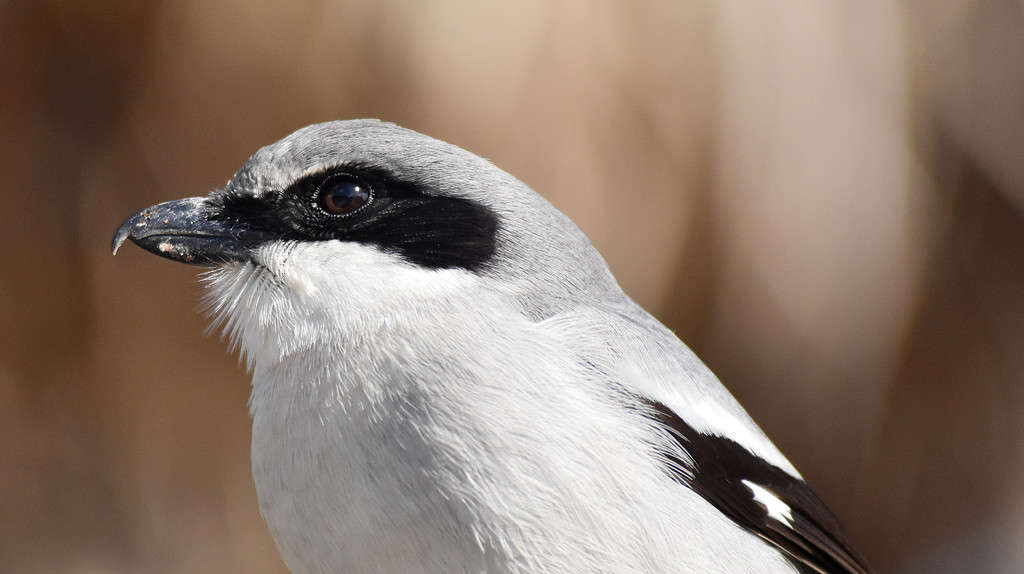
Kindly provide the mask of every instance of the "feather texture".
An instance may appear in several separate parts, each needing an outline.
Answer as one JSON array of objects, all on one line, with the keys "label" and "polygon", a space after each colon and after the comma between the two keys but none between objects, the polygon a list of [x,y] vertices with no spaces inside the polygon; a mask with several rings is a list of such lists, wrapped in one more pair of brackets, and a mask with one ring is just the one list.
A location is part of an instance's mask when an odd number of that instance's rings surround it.
[{"label": "feather texture", "polygon": [[[518,180],[469,152],[391,124],[363,120],[312,125],[256,152],[226,186],[205,199],[180,204],[191,218],[212,212],[201,233],[183,230],[189,249],[221,249],[221,255],[190,252],[196,260],[219,262],[204,278],[212,329],[220,329],[252,372],[253,470],[261,510],[288,565],[296,574],[489,572],[514,574],[597,573],[867,572],[863,562],[849,547],[836,522],[788,462],[714,376],[679,339],[625,295],[590,242],[572,222]],[[316,212],[318,181],[338,171],[378,188],[351,218]],[[135,227],[121,226],[113,244],[140,237]],[[136,218],[148,230],[148,213]]]}]

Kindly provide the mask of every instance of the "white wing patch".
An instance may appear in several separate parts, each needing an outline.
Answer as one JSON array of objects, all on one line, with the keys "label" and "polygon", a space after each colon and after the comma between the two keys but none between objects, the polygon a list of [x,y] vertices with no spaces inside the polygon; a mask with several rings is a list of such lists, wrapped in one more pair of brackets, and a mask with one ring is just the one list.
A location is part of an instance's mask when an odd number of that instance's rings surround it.
[{"label": "white wing patch", "polygon": [[764,506],[769,516],[785,524],[792,528],[792,515],[790,507],[773,493],[767,489],[749,480],[743,479],[742,482],[751,490],[754,500]]},{"label": "white wing patch", "polygon": [[714,402],[702,401],[691,407],[686,406],[676,410],[685,421],[698,431],[733,440],[758,457],[781,469],[795,478],[803,479],[798,471],[756,426],[749,420],[743,420]]}]

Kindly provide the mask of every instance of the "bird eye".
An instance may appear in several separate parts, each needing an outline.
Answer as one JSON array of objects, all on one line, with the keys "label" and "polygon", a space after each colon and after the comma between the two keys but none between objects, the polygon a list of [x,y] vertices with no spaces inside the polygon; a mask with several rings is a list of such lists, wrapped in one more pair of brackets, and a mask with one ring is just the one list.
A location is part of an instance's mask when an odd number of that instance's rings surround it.
[{"label": "bird eye", "polygon": [[364,182],[359,179],[347,174],[337,174],[325,178],[318,188],[315,199],[317,206],[327,214],[339,216],[352,214],[369,204],[373,198],[372,188]]}]

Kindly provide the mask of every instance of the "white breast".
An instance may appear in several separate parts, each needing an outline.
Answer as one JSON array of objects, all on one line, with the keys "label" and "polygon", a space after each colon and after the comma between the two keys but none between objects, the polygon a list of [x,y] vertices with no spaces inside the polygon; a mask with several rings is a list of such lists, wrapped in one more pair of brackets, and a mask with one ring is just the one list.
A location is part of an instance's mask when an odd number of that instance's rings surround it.
[{"label": "white breast", "polygon": [[[744,572],[757,563],[763,572],[792,572],[776,551],[731,523],[697,495],[668,478],[654,454],[650,429],[608,392],[610,382],[580,363],[571,349],[587,341],[566,340],[565,332],[529,321],[472,277],[406,268],[404,297],[380,301],[389,286],[357,280],[326,297],[315,281],[296,287],[280,287],[250,299],[262,305],[233,326],[253,369],[253,469],[261,510],[289,567],[295,574],[344,573],[437,573],[478,572],[529,574],[581,573]],[[288,269],[277,268],[277,277],[287,279]]]},{"label": "white breast", "polygon": [[425,471],[432,465],[422,439],[406,427],[399,400],[370,401],[358,387],[341,396],[339,382],[327,373],[308,372],[300,356],[267,371],[257,373],[253,384],[275,386],[274,400],[261,401],[253,412],[253,471],[261,510],[291,570],[298,574],[346,572],[470,572],[497,571],[487,566],[487,558],[461,517],[457,501],[447,499]]}]

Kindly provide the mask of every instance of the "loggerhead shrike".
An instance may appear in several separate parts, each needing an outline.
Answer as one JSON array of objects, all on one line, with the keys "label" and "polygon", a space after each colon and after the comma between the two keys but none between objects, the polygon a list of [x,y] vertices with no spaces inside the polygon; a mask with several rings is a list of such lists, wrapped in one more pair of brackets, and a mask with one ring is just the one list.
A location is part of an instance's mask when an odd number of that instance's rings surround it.
[{"label": "loggerhead shrike", "polygon": [[623,293],[598,252],[570,220],[518,180],[465,149],[374,119],[312,124],[255,153],[221,191],[148,207],[127,219],[112,238],[114,252],[127,239],[160,257],[213,268],[205,277],[212,314],[252,371],[252,468],[261,510],[287,565],[295,573],[600,573],[869,572],[868,566],[847,542],[837,521],[789,463],[703,363],[670,331]]}]

